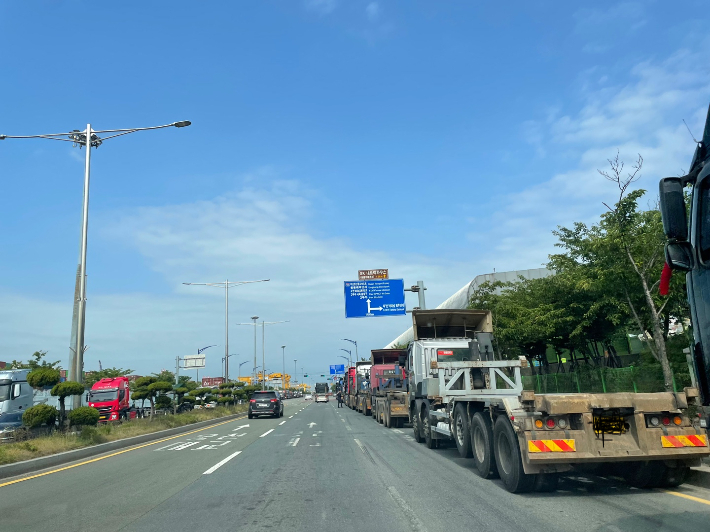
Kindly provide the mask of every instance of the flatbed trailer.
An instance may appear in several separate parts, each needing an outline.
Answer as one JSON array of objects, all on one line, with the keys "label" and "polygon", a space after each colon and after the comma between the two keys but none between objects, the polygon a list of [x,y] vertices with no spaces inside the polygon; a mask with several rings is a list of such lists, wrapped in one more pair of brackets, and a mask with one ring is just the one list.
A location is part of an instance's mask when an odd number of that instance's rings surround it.
[{"label": "flatbed trailer", "polygon": [[462,457],[472,457],[479,473],[484,478],[500,476],[509,492],[550,491],[556,489],[558,474],[578,467],[609,463],[635,487],[670,487],[684,483],[690,466],[699,465],[702,458],[710,455],[706,430],[688,416],[688,408],[698,397],[697,389],[687,388],[682,393],[537,394],[523,388],[521,370],[527,366],[527,359],[496,360],[492,345],[492,322],[490,310],[413,310],[414,340],[409,346],[407,364],[409,379],[409,413],[415,440],[435,449],[443,442],[453,441]]},{"label": "flatbed trailer", "polygon": [[352,396],[353,409],[366,415],[370,415],[371,411],[371,406],[369,390],[369,373],[371,365],[370,361],[359,361],[355,363],[355,375],[354,388],[352,391]]},{"label": "flatbed trailer", "polygon": [[408,421],[409,415],[406,372],[404,368],[406,361],[407,351],[403,349],[381,349],[371,351],[370,390],[372,417],[381,424],[388,428],[401,428]]}]

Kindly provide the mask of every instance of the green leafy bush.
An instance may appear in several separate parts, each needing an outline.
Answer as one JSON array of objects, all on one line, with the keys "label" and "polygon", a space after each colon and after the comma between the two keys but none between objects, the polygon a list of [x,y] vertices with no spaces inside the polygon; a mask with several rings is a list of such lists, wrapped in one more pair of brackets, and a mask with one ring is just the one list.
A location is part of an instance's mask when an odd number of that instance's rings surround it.
[{"label": "green leafy bush", "polygon": [[155,403],[155,407],[158,408],[170,408],[172,405],[172,401],[169,396],[163,395],[161,395],[156,398]]},{"label": "green leafy bush", "polygon": [[23,413],[22,420],[24,425],[31,428],[40,427],[38,426],[45,425],[54,426],[58,413],[57,409],[52,406],[44,404],[39,404],[29,408]]},{"label": "green leafy bush", "polygon": [[39,389],[50,387],[50,388],[57,384],[60,380],[60,370],[47,367],[41,367],[28,373],[27,378],[27,382],[32,388]]},{"label": "green leafy bush", "polygon": [[99,418],[99,411],[92,407],[79,407],[69,412],[68,417],[71,425],[76,426],[94,426],[98,424]]}]

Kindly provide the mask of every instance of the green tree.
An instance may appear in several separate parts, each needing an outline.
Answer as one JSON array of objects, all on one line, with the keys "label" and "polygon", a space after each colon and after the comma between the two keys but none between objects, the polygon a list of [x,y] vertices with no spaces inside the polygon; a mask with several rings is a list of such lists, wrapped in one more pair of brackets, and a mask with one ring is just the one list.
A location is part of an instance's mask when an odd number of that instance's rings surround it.
[{"label": "green tree", "polygon": [[155,376],[146,376],[135,380],[135,390],[133,394],[134,399],[149,399],[151,407],[150,414],[150,420],[152,421],[154,415],[155,405],[155,400],[158,395],[163,395],[167,392],[172,391],[172,381],[161,381]]},{"label": "green tree", "polygon": [[171,383],[171,384],[175,383],[175,373],[171,372],[167,370],[163,370],[159,373],[153,373],[152,376],[156,378],[156,381],[165,382]]},{"label": "green tree", "polygon": [[27,381],[30,386],[35,389],[50,388],[60,382],[60,370],[46,366],[44,367],[40,367],[29,372],[27,376]]},{"label": "green tree", "polygon": [[95,383],[104,378],[116,378],[122,376],[127,376],[132,374],[135,370],[111,367],[113,368],[106,368],[98,371],[86,372],[84,379],[84,385],[87,390],[92,388]]},{"label": "green tree", "polygon": [[638,329],[649,337],[648,347],[655,359],[661,365],[666,390],[672,391],[672,373],[667,353],[666,342],[671,312],[684,312],[684,305],[679,302],[682,297],[683,276],[674,276],[671,287],[672,298],[663,299],[656,291],[664,261],[664,247],[665,241],[659,209],[642,210],[638,204],[645,193],[644,189],[629,191],[629,187],[638,179],[643,162],[641,155],[633,166],[631,172],[624,172],[624,165],[618,155],[609,161],[610,170],[600,172],[604,177],[615,184],[619,191],[618,201],[602,215],[599,223],[589,226],[578,222],[570,229],[561,227],[555,233],[560,239],[559,245],[565,252],[551,256],[550,267],[559,273],[576,274],[581,271],[584,278],[598,287],[609,307],[626,316]]},{"label": "green tree", "polygon": [[74,381],[65,381],[57,384],[51,389],[50,394],[59,398],[60,408],[60,426],[63,426],[65,419],[65,398],[71,396],[79,396],[84,392],[84,388],[82,384]]},{"label": "green tree", "polygon": [[24,363],[20,361],[14,360],[10,364],[12,369],[29,369],[34,370],[40,368],[45,368],[47,367],[55,369],[59,369],[60,361],[48,362],[44,359],[48,351],[35,351],[31,356],[28,362]]}]

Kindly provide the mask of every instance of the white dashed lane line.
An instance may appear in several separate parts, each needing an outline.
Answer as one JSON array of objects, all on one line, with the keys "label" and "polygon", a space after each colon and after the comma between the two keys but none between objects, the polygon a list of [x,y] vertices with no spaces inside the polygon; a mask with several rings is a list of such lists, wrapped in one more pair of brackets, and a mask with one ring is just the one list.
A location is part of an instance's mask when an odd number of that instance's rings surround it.
[{"label": "white dashed lane line", "polygon": [[262,438],[266,436],[275,430],[273,429],[272,429],[268,430],[268,431],[264,433],[260,436],[258,437]]},{"label": "white dashed lane line", "polygon": [[285,419],[284,421],[280,422],[279,425],[284,425],[282,424],[286,423]]},{"label": "white dashed lane line", "polygon": [[203,474],[207,475],[212,473],[232,459],[241,453],[243,451],[237,451],[221,461],[216,464],[203,473]]}]

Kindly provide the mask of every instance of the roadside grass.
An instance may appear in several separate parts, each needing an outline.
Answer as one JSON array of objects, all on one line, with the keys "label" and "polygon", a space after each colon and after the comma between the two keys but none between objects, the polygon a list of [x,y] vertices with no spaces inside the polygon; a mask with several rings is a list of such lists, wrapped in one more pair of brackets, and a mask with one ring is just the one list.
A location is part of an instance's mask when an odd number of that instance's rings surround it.
[{"label": "roadside grass", "polygon": [[98,444],[160,431],[166,429],[189,425],[202,421],[217,419],[228,415],[246,412],[247,404],[240,405],[196,410],[175,415],[167,415],[155,416],[152,422],[147,419],[137,419],[118,424],[103,424],[96,427],[85,427],[79,432],[71,432],[63,433],[58,431],[51,434],[20,442],[0,444],[0,465],[12,463],[50,455]]}]

